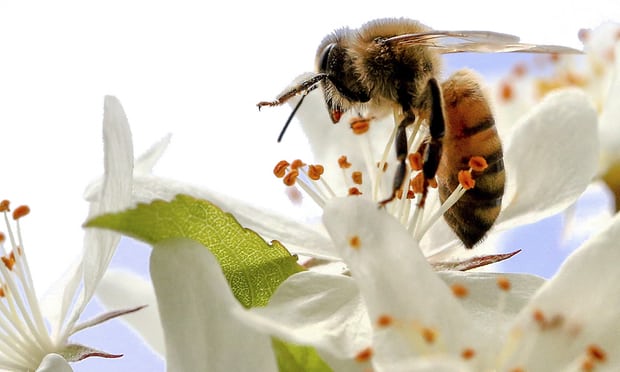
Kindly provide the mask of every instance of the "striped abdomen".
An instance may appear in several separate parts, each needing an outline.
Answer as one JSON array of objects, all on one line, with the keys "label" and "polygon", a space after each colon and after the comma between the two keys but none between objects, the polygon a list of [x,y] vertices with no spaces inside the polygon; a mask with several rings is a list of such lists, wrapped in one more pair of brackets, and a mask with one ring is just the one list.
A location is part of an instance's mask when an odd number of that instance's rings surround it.
[{"label": "striped abdomen", "polygon": [[471,157],[476,156],[484,157],[489,167],[481,172],[471,172],[475,182],[475,187],[469,190],[444,214],[444,218],[467,248],[471,248],[482,239],[495,222],[501,210],[501,202],[504,191],[505,177],[502,148],[490,107],[481,89],[478,77],[470,70],[460,70],[442,84],[446,125],[445,135],[443,139],[443,151],[437,175],[440,200],[444,201],[458,185],[458,171],[470,169],[468,163]]}]

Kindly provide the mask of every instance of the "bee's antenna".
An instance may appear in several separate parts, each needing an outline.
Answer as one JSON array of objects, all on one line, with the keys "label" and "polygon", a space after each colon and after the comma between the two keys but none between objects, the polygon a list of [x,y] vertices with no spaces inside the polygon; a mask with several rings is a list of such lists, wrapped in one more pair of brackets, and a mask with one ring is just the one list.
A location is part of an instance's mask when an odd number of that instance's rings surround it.
[{"label": "bee's antenna", "polygon": [[283,127],[278,137],[277,142],[281,142],[282,139],[285,132],[293,118],[299,108],[307,95],[308,95],[309,91],[308,91],[302,95],[299,101],[295,106]]}]

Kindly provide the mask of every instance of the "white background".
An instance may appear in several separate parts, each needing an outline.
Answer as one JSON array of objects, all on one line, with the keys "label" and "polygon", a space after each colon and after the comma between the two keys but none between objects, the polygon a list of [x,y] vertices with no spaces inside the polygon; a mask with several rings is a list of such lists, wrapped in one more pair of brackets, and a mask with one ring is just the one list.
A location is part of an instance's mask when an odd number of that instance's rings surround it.
[{"label": "white background", "polygon": [[[615,1],[592,0],[571,5],[563,1],[527,3],[468,1],[378,1],[374,2],[298,1],[215,2],[197,1],[1,1],[0,13],[0,197],[31,205],[33,212],[24,223],[24,235],[36,284],[42,291],[81,249],[81,227],[87,208],[81,197],[85,186],[102,172],[101,120],[104,94],[116,95],[124,105],[132,127],[137,154],[168,133],[174,133],[171,147],[156,169],[157,173],[233,194],[260,203],[272,203],[279,208],[286,202],[280,184],[271,178],[271,169],[278,159],[299,156],[303,142],[294,124],[282,144],[275,144],[276,137],[289,112],[287,107],[257,111],[255,105],[259,100],[272,99],[295,75],[312,69],[316,46],[329,31],[345,25],[356,27],[369,20],[381,17],[405,17],[417,19],[436,29],[483,29],[517,34],[526,42],[561,44],[580,48],[576,35],[579,28],[595,26],[608,19],[620,20],[620,5]],[[121,361],[88,362],[86,370],[136,370]]]}]

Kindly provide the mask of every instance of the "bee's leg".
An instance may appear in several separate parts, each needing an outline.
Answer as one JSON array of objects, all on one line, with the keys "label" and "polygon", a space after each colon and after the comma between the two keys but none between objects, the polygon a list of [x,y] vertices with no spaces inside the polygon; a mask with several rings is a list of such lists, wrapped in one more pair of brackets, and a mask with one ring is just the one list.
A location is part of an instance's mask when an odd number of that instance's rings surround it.
[{"label": "bee's leg", "polygon": [[[442,150],[442,142],[445,131],[445,122],[443,108],[441,91],[438,83],[436,79],[432,78],[428,81],[426,94],[430,102],[429,124],[430,138],[424,150],[423,159],[423,173],[426,180],[433,179],[438,168]],[[398,126],[395,141],[397,159],[399,162],[398,168],[394,176],[393,191],[390,197],[380,202],[380,205],[383,206],[393,200],[402,186],[404,181],[406,170],[406,160],[408,153],[408,143],[406,133],[406,127],[415,122],[415,115],[412,110],[404,110],[405,116]],[[429,183],[425,182],[425,189]]]}]

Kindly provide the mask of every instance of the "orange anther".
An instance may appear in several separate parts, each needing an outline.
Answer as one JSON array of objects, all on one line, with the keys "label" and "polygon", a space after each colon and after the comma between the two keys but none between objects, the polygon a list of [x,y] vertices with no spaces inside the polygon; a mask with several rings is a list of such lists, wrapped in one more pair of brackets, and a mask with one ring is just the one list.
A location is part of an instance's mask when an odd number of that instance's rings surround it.
[{"label": "orange anther", "polygon": [[420,171],[422,168],[423,163],[422,156],[420,153],[416,152],[417,153],[413,153],[409,154],[408,159],[412,170],[416,171]]},{"label": "orange anther", "polygon": [[462,170],[458,172],[458,179],[461,186],[466,190],[472,189],[475,185],[475,181],[472,176],[470,171],[468,170]]},{"label": "orange anther", "polygon": [[527,72],[527,67],[525,63],[522,62],[520,63],[515,64],[512,70],[512,74],[516,77],[523,77]]},{"label": "orange anther", "polygon": [[359,237],[360,236],[354,235],[356,236],[352,236],[349,240],[349,244],[351,248],[355,249],[359,249],[361,246],[361,241]]},{"label": "orange anther", "polygon": [[421,334],[424,340],[429,344],[431,344],[435,342],[437,335],[435,331],[433,329],[429,328],[424,328],[421,330]]},{"label": "orange anther", "polygon": [[6,240],[6,235],[5,237],[4,233],[0,232],[0,244],[5,242]]},{"label": "orange anther", "polygon": [[359,352],[355,357],[355,360],[360,363],[369,361],[373,354],[372,348],[368,347]]},{"label": "orange anther", "polygon": [[17,220],[29,214],[30,213],[30,209],[28,206],[24,205],[17,207],[13,212],[13,219],[16,220]]},{"label": "orange anther", "polygon": [[291,164],[291,169],[295,170],[306,165],[306,164],[301,161],[300,159],[295,159]]},{"label": "orange anther", "polygon": [[465,348],[461,353],[461,357],[466,360],[468,360],[472,359],[475,355],[475,350],[471,348]]},{"label": "orange anther", "polygon": [[286,173],[287,168],[289,167],[290,163],[285,160],[282,160],[276,164],[273,171],[274,175],[278,178],[283,178]]},{"label": "orange anther", "polygon": [[369,129],[370,123],[370,118],[369,118],[355,117],[357,118],[352,118],[350,122],[350,126],[353,132],[353,133],[358,135],[366,133]]},{"label": "orange anther", "polygon": [[3,288],[1,286],[0,288],[0,297],[5,297],[5,292]]},{"label": "orange anther", "polygon": [[472,170],[477,172],[481,172],[487,169],[489,167],[485,158],[481,156],[472,156],[469,161],[468,165]]},{"label": "orange anther", "polygon": [[12,270],[15,264],[15,257],[12,251],[8,256],[2,256],[1,259],[2,261],[9,270]]},{"label": "orange anther", "polygon": [[410,182],[410,186],[414,193],[419,194],[423,193],[425,186],[425,180],[424,176],[422,172],[419,172]]},{"label": "orange anther", "polygon": [[508,278],[503,276],[499,276],[496,281],[497,285],[501,290],[505,291],[509,291],[511,288],[511,283],[509,279]]},{"label": "orange anther", "polygon": [[300,173],[296,170],[291,170],[284,178],[283,176],[283,181],[285,185],[290,186],[294,185],[299,174]]},{"label": "orange anther", "polygon": [[356,171],[352,173],[352,176],[351,176],[354,183],[360,185],[362,184],[362,173],[358,171]]},{"label": "orange anther", "polygon": [[343,155],[338,159],[338,163],[341,169],[346,169],[350,167],[351,167],[351,163],[349,163],[346,156],[344,155]]},{"label": "orange anther", "polygon": [[377,325],[380,327],[385,327],[390,326],[393,322],[393,318],[389,315],[384,314],[384,315],[379,316],[377,320]]},{"label": "orange anther", "polygon": [[592,344],[594,345],[589,345],[587,350],[588,356],[589,356],[593,359],[600,362],[604,362],[606,359],[606,354],[604,350],[600,347],[597,345]]},{"label": "orange anther", "polygon": [[10,202],[7,200],[2,200],[0,203],[0,212],[6,212],[10,210],[9,205],[10,207]]},{"label": "orange anther", "polygon": [[362,194],[362,192],[356,187],[350,187],[348,191],[348,195],[353,196],[363,195]]},{"label": "orange anther", "polygon": [[540,325],[543,325],[545,322],[545,316],[543,312],[539,309],[535,309],[533,313],[533,317],[534,321]]},{"label": "orange anther", "polygon": [[310,165],[308,168],[308,175],[310,179],[317,181],[323,173],[325,168],[321,165],[317,164],[318,165]]},{"label": "orange anther", "polygon": [[514,90],[511,84],[507,82],[504,82],[500,83],[500,97],[504,102],[508,102],[512,100],[514,97]]},{"label": "orange anther", "polygon": [[452,290],[454,296],[458,298],[463,298],[467,296],[469,292],[469,290],[464,286],[460,284],[456,283],[451,286],[451,290]]}]

